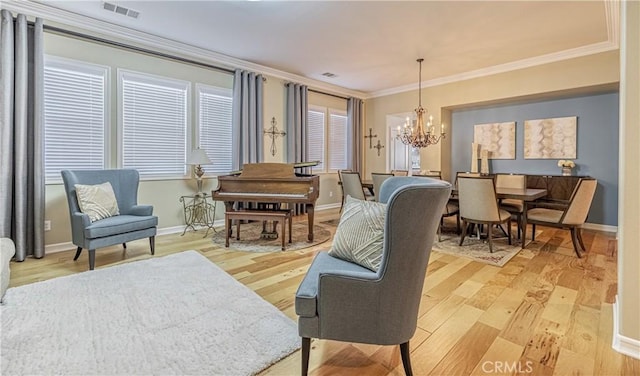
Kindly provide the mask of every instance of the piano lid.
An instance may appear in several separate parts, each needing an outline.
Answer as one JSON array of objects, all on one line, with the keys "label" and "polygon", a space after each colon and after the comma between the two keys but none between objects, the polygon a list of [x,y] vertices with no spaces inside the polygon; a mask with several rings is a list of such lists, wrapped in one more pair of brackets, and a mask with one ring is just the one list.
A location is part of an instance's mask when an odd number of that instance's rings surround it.
[{"label": "piano lid", "polygon": [[[317,161],[311,161],[309,162],[300,162],[291,164],[289,163],[249,163],[243,165],[243,170],[239,170],[230,172],[229,175],[239,175],[244,174],[244,172],[248,167],[250,170],[250,176],[255,177],[281,177],[288,178],[295,175],[292,170],[290,173],[290,165],[293,169],[317,166],[321,162]],[[283,176],[265,175],[265,172],[260,171],[265,168],[270,170],[268,171],[279,171],[278,174],[281,173],[285,175]]]}]

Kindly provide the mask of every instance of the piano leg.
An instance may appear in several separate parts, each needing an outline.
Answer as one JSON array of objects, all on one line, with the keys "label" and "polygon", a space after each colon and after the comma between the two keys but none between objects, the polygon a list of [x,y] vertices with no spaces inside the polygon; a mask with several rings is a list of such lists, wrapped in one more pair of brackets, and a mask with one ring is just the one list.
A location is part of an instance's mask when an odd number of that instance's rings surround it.
[{"label": "piano leg", "polygon": [[313,242],[314,236],[314,229],[313,231],[314,225],[314,205],[307,205],[308,225],[308,240],[309,242]]}]

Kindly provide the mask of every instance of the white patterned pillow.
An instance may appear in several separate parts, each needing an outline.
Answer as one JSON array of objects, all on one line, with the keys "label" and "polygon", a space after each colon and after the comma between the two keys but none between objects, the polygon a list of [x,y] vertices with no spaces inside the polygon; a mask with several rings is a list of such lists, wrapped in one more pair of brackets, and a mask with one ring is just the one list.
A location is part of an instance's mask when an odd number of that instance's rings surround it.
[{"label": "white patterned pillow", "polygon": [[88,215],[91,221],[92,222],[120,214],[113,188],[109,182],[96,185],[89,185],[75,184],[76,193],[77,199],[81,212]]},{"label": "white patterned pillow", "polygon": [[386,210],[386,204],[358,199],[347,196],[329,255],[356,263],[376,272],[381,264]]}]

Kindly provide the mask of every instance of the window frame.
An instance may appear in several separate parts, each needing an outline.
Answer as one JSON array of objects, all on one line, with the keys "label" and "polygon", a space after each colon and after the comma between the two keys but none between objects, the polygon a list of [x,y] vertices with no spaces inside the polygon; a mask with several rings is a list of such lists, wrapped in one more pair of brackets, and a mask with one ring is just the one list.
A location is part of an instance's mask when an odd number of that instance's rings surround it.
[{"label": "window frame", "polygon": [[[194,130],[195,134],[192,149],[198,148],[202,147],[200,143],[201,137],[201,123],[200,125],[201,113],[200,99],[203,92],[211,95],[215,95],[229,97],[231,101],[231,105],[233,110],[233,88],[225,88],[208,84],[200,83],[195,83],[195,113]],[[203,178],[214,178],[218,176],[225,175],[233,170],[232,166],[227,173],[213,172],[208,172],[206,168]],[[233,167],[233,144],[229,162]],[[232,134],[231,143],[233,140],[233,126],[232,119],[230,119],[231,123],[230,126]],[[212,159],[212,164],[215,165],[216,161]]]},{"label": "window frame", "polygon": [[117,68],[117,130],[116,134],[117,144],[117,159],[116,164],[118,168],[123,168],[124,164],[124,97],[123,93],[124,85],[124,81],[127,77],[131,77],[145,84],[159,85],[159,82],[173,88],[181,89],[185,89],[185,114],[184,133],[185,137],[183,147],[184,151],[183,158],[184,169],[182,174],[162,174],[160,175],[140,174],[140,181],[167,180],[185,180],[191,178],[191,169],[185,164],[191,150],[189,148],[192,143],[192,82],[174,78],[142,72],[127,69]]},{"label": "window frame", "polygon": [[[324,137],[323,152],[324,159],[322,162],[322,170],[318,170],[314,167],[312,172],[322,174],[329,174],[336,173],[340,170],[348,168],[348,161],[346,161],[346,166],[339,168],[330,168],[329,161],[329,157],[332,147],[330,140],[331,134],[331,129],[330,124],[332,115],[343,116],[346,118],[345,128],[345,142],[344,147],[348,148],[347,144],[349,131],[348,125],[347,111],[332,107],[312,104],[308,104],[307,111],[323,112],[324,116],[323,133]],[[345,153],[349,150],[345,149]]]},{"label": "window frame", "polygon": [[[106,65],[97,64],[53,55],[45,54],[44,59],[44,64],[43,79],[47,67],[53,67],[54,69],[69,70],[84,74],[101,75],[103,84],[103,107],[103,128],[102,132],[103,140],[103,154],[102,169],[111,167],[111,135],[112,131],[111,114],[111,67]],[[63,184],[62,176],[51,179],[47,179],[47,175],[46,162],[47,158],[46,151],[46,128],[45,105],[46,100],[43,89],[43,136],[45,148],[43,151],[43,160],[45,176],[45,185]],[[69,168],[74,168],[74,166],[69,166]]]}]

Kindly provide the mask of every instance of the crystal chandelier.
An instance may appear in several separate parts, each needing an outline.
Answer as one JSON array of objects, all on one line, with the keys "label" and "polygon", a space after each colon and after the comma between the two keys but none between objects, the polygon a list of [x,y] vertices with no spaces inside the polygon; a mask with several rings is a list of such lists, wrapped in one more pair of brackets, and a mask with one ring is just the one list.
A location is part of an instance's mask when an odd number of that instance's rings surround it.
[{"label": "crystal chandelier", "polygon": [[434,130],[433,121],[433,116],[430,115],[425,127],[424,118],[426,111],[421,104],[421,77],[422,63],[424,59],[420,58],[416,60],[420,64],[419,77],[419,106],[415,110],[417,117],[414,126],[408,118],[403,127],[398,126],[398,132],[397,137],[403,144],[412,146],[414,148],[423,148],[438,143],[441,139],[445,137],[444,126],[442,123],[440,126],[440,134],[436,135]]}]

